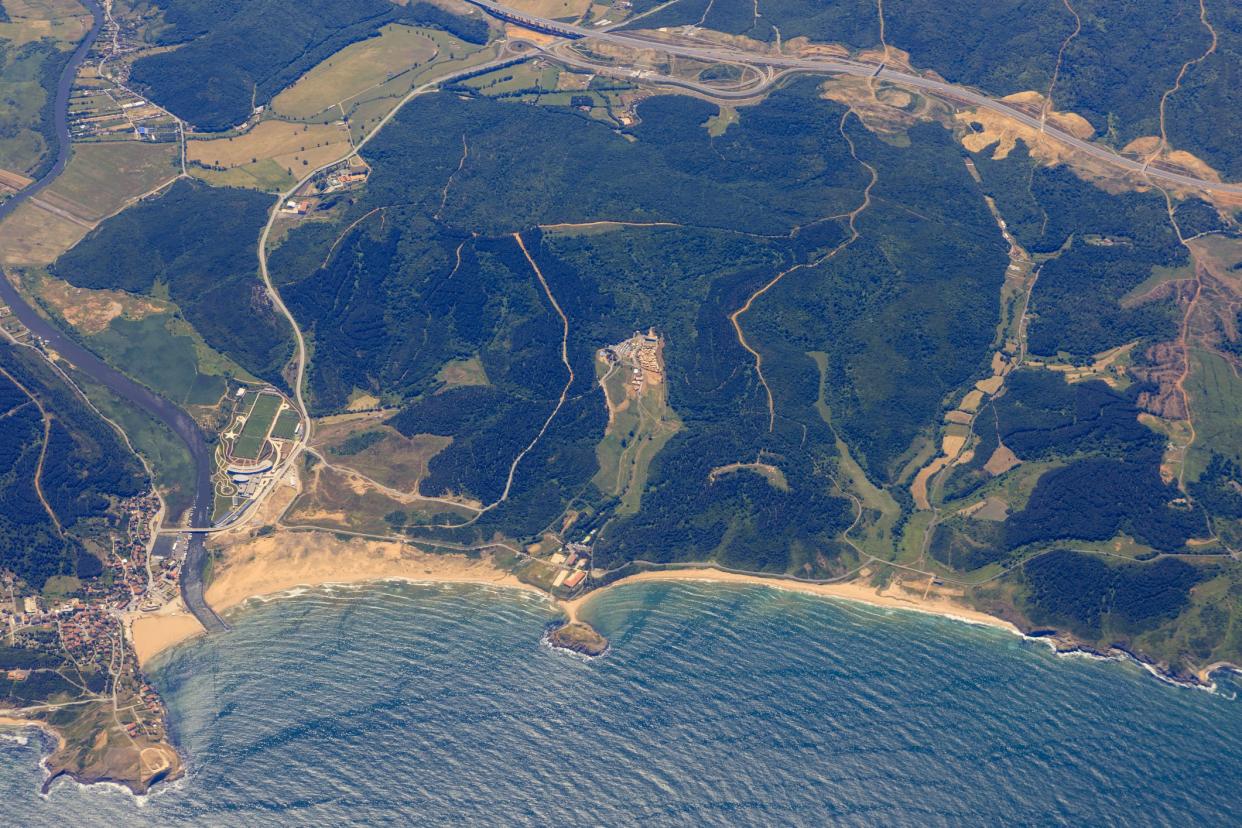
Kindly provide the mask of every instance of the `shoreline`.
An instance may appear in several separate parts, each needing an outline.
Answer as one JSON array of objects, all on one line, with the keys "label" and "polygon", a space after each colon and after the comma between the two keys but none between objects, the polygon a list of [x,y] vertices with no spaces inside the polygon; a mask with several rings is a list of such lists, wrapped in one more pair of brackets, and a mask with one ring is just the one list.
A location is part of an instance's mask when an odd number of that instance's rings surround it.
[{"label": "shoreline", "polygon": [[43,721],[4,715],[0,715],[0,728],[36,728],[55,740],[57,744],[57,750],[63,750],[66,746],[66,742],[59,729]]},{"label": "shoreline", "polygon": [[579,621],[578,612],[586,604],[598,596],[621,585],[650,581],[708,582],[759,586],[864,604],[879,608],[903,610],[953,619],[960,622],[1000,629],[1020,636],[1025,634],[1015,624],[969,607],[942,591],[922,597],[893,584],[880,590],[859,580],[838,583],[820,584],[736,573],[710,568],[687,568],[642,572],[628,576],[572,600],[559,602],[572,623]]},{"label": "shoreline", "polygon": [[[1011,621],[971,608],[955,590],[896,581],[881,589],[861,580],[823,584],[737,573],[707,567],[644,571],[630,575],[571,600],[561,600],[496,566],[490,554],[474,557],[453,553],[428,553],[401,543],[355,539],[345,542],[329,534],[295,533],[249,539],[227,547],[206,595],[209,605],[223,613],[251,600],[277,598],[294,590],[395,581],[413,584],[456,584],[499,587],[537,595],[562,611],[564,620],[553,625],[556,629],[582,623],[579,612],[594,598],[619,586],[643,582],[692,582],[759,586],[892,610],[903,610],[1001,630],[1025,639],[1043,641],[1061,655],[1082,655],[1108,659],[1132,660],[1160,680],[1178,686],[1214,689],[1213,673],[1226,670],[1242,674],[1242,668],[1228,662],[1217,662],[1186,675],[1114,647],[1103,652],[1062,632],[1051,635],[1023,629]],[[127,626],[141,665],[144,669],[152,659],[205,632],[179,601],[157,612],[131,617]]]},{"label": "shoreline", "polygon": [[[489,554],[473,558],[466,555],[422,552],[403,543],[355,539],[344,543],[328,533],[289,533],[256,538],[230,545],[217,565],[217,573],[204,593],[208,604],[220,614],[254,599],[270,598],[295,589],[398,581],[415,584],[467,584],[511,589],[536,594],[555,604],[553,596],[496,566]],[[178,601],[171,608],[133,619],[130,634],[142,668],[157,656],[206,632]]]}]

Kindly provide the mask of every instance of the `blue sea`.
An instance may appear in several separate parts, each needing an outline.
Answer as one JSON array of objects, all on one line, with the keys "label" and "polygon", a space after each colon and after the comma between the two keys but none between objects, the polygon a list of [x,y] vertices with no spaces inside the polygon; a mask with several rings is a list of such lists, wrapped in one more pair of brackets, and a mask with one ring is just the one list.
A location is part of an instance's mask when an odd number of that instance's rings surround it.
[{"label": "blue sea", "polygon": [[0,821],[7,825],[657,825],[1237,825],[1242,797],[1242,701],[1228,678],[1216,694],[1164,684],[1134,664],[1055,656],[1047,647],[997,630],[757,587],[659,583],[627,585],[601,595],[584,613],[613,643],[609,655],[591,662],[540,646],[541,632],[557,613],[536,597],[475,587],[437,587],[383,583],[355,589],[320,589],[266,603],[253,602],[230,615],[234,630],[175,649],[156,664],[153,678],[170,705],[177,741],[189,759],[189,776],[140,800],[120,790],[62,782],[41,797],[40,739],[0,741]]}]

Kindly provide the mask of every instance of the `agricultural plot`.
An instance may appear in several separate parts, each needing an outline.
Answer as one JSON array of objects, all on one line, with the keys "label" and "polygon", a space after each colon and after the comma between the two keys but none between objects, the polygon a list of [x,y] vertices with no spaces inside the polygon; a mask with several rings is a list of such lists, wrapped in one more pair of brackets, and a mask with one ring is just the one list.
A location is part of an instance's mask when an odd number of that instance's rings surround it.
[{"label": "agricultural plot", "polygon": [[175,146],[130,143],[77,144],[69,163],[53,185],[15,211],[0,226],[0,262],[8,264],[48,264],[78,242],[104,217],[124,207],[127,202],[172,179],[176,172],[172,165],[176,152]]},{"label": "agricultural plot", "polygon": [[421,34],[437,46],[433,57],[416,68],[370,88],[341,103],[354,140],[361,140],[414,88],[436,77],[486,62],[496,54],[495,49],[465,41],[445,32],[431,29],[421,29]]},{"label": "agricultural plot", "polygon": [[262,122],[244,134],[235,137],[190,141],[187,145],[187,159],[194,165],[193,174],[214,183],[232,186],[246,186],[261,189],[276,189],[299,178],[311,170],[346,155],[350,148],[349,131],[341,124],[296,124],[275,120]]},{"label": "agricultural plot", "polygon": [[348,104],[372,89],[403,74],[412,72],[439,54],[441,45],[422,31],[406,25],[390,24],[382,29],[378,37],[352,44],[321,63],[301,77],[295,84],[279,94],[272,102],[272,112],[282,117],[293,119],[310,119],[323,114],[332,119],[342,117]]}]

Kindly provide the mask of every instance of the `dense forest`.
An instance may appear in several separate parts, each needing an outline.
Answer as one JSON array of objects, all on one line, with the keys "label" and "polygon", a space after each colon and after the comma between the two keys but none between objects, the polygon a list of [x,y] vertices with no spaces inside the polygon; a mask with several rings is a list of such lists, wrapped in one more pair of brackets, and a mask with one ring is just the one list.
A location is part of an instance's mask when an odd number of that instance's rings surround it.
[{"label": "dense forest", "polygon": [[1098,557],[1067,550],[1057,550],[1031,560],[1024,566],[1024,579],[1029,592],[1027,610],[1035,623],[1063,625],[1084,638],[1095,640],[1106,632],[1130,633],[1151,627],[1154,623],[1174,617],[1188,605],[1190,587],[1210,576],[1209,572],[1177,559],[1165,558],[1149,563],[1107,563]]},{"label": "dense forest", "polygon": [[374,36],[385,24],[400,22],[441,28],[471,43],[486,43],[489,27],[480,13],[465,18],[426,1],[402,5],[384,0],[243,0],[237,3],[218,0],[155,0],[167,25],[160,29],[159,44],[177,48],[141,58],[133,64],[132,79],[169,110],[203,130],[222,131],[245,121],[256,104],[261,106],[311,68],[353,42]]},{"label": "dense forest", "polygon": [[[717,138],[702,127],[718,108],[695,99],[661,96],[644,101],[630,139],[564,110],[434,94],[412,102],[367,149],[373,171],[364,195],[333,226],[318,223],[294,230],[272,257],[273,273],[293,312],[313,334],[312,400],[322,414],[340,410],[356,390],[408,401],[391,423],[404,433],[452,436],[454,442],[432,460],[423,493],[454,492],[491,502],[505,490],[510,463],[540,430],[569,377],[559,355],[561,324],[512,234],[518,231],[569,321],[569,358],[575,376],[562,408],[516,473],[507,501],[477,522],[476,531],[537,532],[575,499],[602,509],[606,498],[589,486],[605,421],[591,360],[597,348],[652,326],[665,336],[670,403],[686,426],[654,459],[638,514],[610,524],[601,537],[600,560],[716,558],[738,566],[817,573],[835,571],[843,551],[836,536],[853,518],[848,501],[832,495],[837,429],[876,474],[884,478],[948,393],[985,363],[1006,258],[1004,241],[950,136],[938,127],[919,128],[908,147],[893,147],[846,118],[842,137],[842,109],[818,97],[815,83],[800,83],[774,94]],[[748,336],[760,351],[776,414],[771,429],[766,392],[728,317],[776,274],[804,264],[746,316]],[[784,491],[751,474],[708,480],[713,467],[752,459],[759,450],[772,457],[790,485]],[[479,357],[490,385],[442,388],[436,373],[449,360]],[[870,175],[861,159],[878,169],[871,204],[858,219],[863,238],[838,260],[810,267],[851,237],[844,217],[862,203]],[[641,223],[603,233],[541,232],[532,226],[603,220]],[[822,378],[810,352],[827,354],[830,376]],[[819,407],[822,386],[835,422],[826,422]],[[916,184],[914,170],[935,170],[932,183]],[[469,161],[458,170],[465,141]],[[540,134],[537,144],[513,139]]]},{"label": "dense forest", "polygon": [[1052,467],[1039,476],[1025,504],[1002,523],[955,519],[940,525],[933,540],[932,553],[941,561],[965,570],[1008,559],[1014,551],[1033,544],[1070,539],[1104,541],[1123,533],[1148,546],[1165,551],[1180,551],[1189,538],[1206,536],[1209,530],[1202,504],[1186,502],[1176,486],[1162,482],[1158,473],[1166,439],[1139,423],[1135,399],[1142,388],[1135,385],[1123,394],[1098,381],[1069,384],[1056,373],[1030,369],[1016,372],[1008,379],[1005,393],[984,408],[977,419],[980,440],[970,461],[955,468],[945,483],[945,495],[951,499],[969,496],[994,477],[983,467],[1001,444],[1023,462],[1052,461]]},{"label": "dense forest", "polygon": [[98,576],[102,570],[99,560],[83,549],[82,538],[117,525],[111,510],[116,498],[135,497],[149,486],[141,465],[112,428],[99,417],[37,357],[25,349],[0,342],[0,568],[11,570],[38,590],[54,575]]},{"label": "dense forest", "polygon": [[150,295],[166,291],[207,343],[256,375],[280,385],[280,371],[292,352],[292,337],[286,321],[275,313],[258,277],[257,242],[271,204],[270,196],[249,190],[213,188],[200,183],[181,180],[159,196],[144,201],[103,223],[52,265],[53,273],[74,285],[91,288],[109,288]]},{"label": "dense forest", "polygon": [[1178,93],[1169,98],[1166,115],[1169,139],[1175,148],[1188,150],[1217,170],[1225,181],[1242,180],[1242,119],[1236,116],[1242,109],[1242,88],[1239,83],[1242,72],[1242,6],[1232,0],[1203,0],[1209,22],[1215,30],[1218,39],[1215,50],[1189,69]]},{"label": "dense forest", "polygon": [[1155,268],[1185,268],[1190,260],[1169,219],[1164,199],[1158,192],[1109,194],[1064,168],[1038,166],[1020,145],[1003,160],[993,160],[990,149],[974,155],[976,166],[1015,238],[1032,254],[1055,254],[1039,271],[1038,289],[1033,293],[1028,345],[1034,355],[1064,354],[1081,359],[1139,338],[1172,338],[1176,332],[1175,307],[1161,301],[1125,301],[1128,294],[1152,276]]}]

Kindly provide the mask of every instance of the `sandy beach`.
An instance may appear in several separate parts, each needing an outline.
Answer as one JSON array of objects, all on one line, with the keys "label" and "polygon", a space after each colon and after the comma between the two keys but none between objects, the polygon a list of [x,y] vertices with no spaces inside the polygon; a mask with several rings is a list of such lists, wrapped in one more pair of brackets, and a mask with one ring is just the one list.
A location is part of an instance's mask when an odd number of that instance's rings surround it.
[{"label": "sandy beach", "polygon": [[[524,590],[543,595],[547,594],[495,566],[488,555],[473,558],[456,554],[425,553],[402,543],[357,540],[343,541],[328,532],[282,532],[233,544],[226,549],[223,561],[219,562],[205,596],[212,607],[221,613],[249,599],[277,594],[298,587],[311,587],[329,584],[350,584],[394,579],[415,582],[475,584]],[[131,635],[140,663],[145,665],[153,656],[203,632],[197,621],[177,601],[176,606],[132,621]]]},{"label": "sandy beach", "polygon": [[[489,555],[473,558],[458,554],[426,553],[405,544],[357,539],[345,541],[328,532],[279,532],[271,535],[228,544],[205,595],[209,604],[221,613],[252,598],[271,596],[298,587],[360,583],[393,579],[417,582],[475,584],[523,590],[546,596],[546,593],[494,565]],[[925,582],[893,583],[881,591],[862,581],[828,584],[817,584],[732,573],[703,567],[642,572],[571,601],[559,602],[571,622],[577,620],[580,607],[605,591],[626,584],[648,581],[687,581],[755,585],[864,603],[872,606],[933,614],[1019,633],[1012,623],[968,607],[959,593],[944,587],[929,587]],[[131,615],[128,626],[140,664],[145,665],[156,655],[204,631],[178,600],[155,613]]]},{"label": "sandy beach", "polygon": [[881,591],[861,581],[826,584],[817,584],[733,573],[712,569],[680,569],[643,572],[619,580],[602,589],[562,604],[571,621],[576,621],[581,608],[600,594],[621,585],[649,581],[687,581],[755,585],[858,602],[878,607],[913,611],[953,618],[957,620],[993,627],[1020,634],[1020,630],[1010,622],[975,610],[962,603],[958,596],[941,587],[924,594],[924,584],[916,589],[893,584]]},{"label": "sandy beach", "polygon": [[178,598],[156,612],[149,613],[135,612],[126,616],[126,626],[140,666],[145,665],[152,657],[176,644],[194,637],[205,632],[198,620],[187,612],[182,601]]}]

